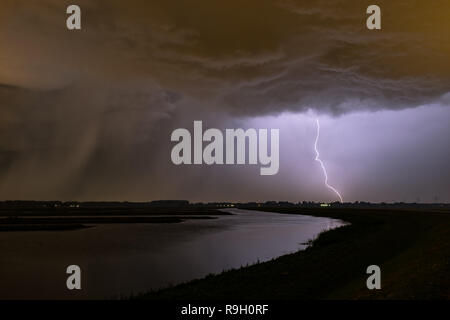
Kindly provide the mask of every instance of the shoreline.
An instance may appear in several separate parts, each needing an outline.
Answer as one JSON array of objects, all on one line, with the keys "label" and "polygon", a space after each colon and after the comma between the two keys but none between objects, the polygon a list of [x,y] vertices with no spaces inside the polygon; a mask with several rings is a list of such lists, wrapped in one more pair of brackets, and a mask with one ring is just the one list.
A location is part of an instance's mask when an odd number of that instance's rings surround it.
[{"label": "shoreline", "polygon": [[[340,219],[351,224],[322,233],[304,250],[282,256],[272,260],[212,275],[163,289],[142,294],[132,297],[136,299],[166,300],[209,300],[240,299],[246,300],[339,299],[450,299],[450,291],[449,258],[450,254],[450,211],[446,210],[401,209],[309,208],[264,208],[256,207],[246,209],[275,212],[287,214],[299,214]],[[367,277],[366,267],[373,264],[380,265],[382,272],[382,289],[372,291],[367,289],[365,285]]]},{"label": "shoreline", "polygon": [[42,206],[35,205],[33,206],[14,206],[0,207],[0,232],[35,231],[65,231],[76,230],[93,227],[88,224],[103,224],[152,223],[180,223],[188,220],[207,219],[216,219],[216,216],[231,215],[216,209],[206,208],[158,207],[134,206],[130,206],[68,207]]},{"label": "shoreline", "polygon": [[216,217],[208,216],[168,216],[148,217],[144,216],[134,217],[125,216],[107,217],[94,217],[34,217],[30,218],[14,217],[13,219],[5,218],[0,218],[0,232],[33,231],[54,231],[75,230],[93,227],[85,224],[92,224],[96,225],[101,224],[122,224],[137,223],[141,224],[152,223],[180,223],[189,220],[205,220],[216,219]]}]

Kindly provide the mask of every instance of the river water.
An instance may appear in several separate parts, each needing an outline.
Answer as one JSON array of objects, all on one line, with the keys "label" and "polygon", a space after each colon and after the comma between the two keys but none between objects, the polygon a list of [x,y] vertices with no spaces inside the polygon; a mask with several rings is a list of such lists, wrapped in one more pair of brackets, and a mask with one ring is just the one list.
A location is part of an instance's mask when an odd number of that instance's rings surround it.
[{"label": "river water", "polygon": [[[217,216],[217,219],[203,220],[189,220],[181,223],[159,224],[103,224],[84,229],[71,231],[48,231],[0,232],[0,299],[103,299],[125,298],[130,295],[179,283],[260,261],[264,261],[305,248],[305,242],[315,237],[322,231],[342,226],[342,221],[326,218],[233,209],[228,209],[233,215]],[[70,265],[78,265],[81,269],[81,280],[82,290],[68,290],[66,286],[66,268]]]}]

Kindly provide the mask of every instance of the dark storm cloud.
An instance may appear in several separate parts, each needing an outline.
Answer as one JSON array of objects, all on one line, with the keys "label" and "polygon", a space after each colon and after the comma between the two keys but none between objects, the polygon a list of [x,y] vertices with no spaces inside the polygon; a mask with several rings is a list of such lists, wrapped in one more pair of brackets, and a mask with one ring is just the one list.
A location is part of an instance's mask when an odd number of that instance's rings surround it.
[{"label": "dark storm cloud", "polygon": [[[237,116],[261,116],[289,111],[300,112],[313,109],[322,114],[341,115],[364,110],[404,109],[434,102],[449,104],[450,72],[450,21],[447,17],[450,7],[449,1],[377,1],[382,10],[382,31],[370,31],[365,28],[366,8],[371,2],[358,0],[302,1],[275,0],[221,1],[194,0],[190,1],[94,1],[80,0],[75,2],[82,8],[82,31],[68,31],[65,26],[65,8],[74,1],[48,0],[36,1],[6,0],[0,3],[0,187],[4,198],[129,198],[138,199],[182,196],[186,186],[171,172],[168,138],[173,128],[190,126],[194,119],[210,120],[207,125],[221,127]],[[191,185],[200,183],[197,171],[184,172],[183,177]]]},{"label": "dark storm cloud", "polygon": [[8,1],[3,5],[4,19],[2,27],[2,82],[39,87],[64,85],[83,81],[87,77],[118,81],[129,78],[142,80],[150,78],[182,94],[190,95],[201,99],[212,98],[216,106],[239,113],[253,114],[311,108],[338,114],[358,109],[399,108],[415,106],[437,98],[448,91],[450,80],[450,45],[449,22],[444,13],[450,6],[446,1],[436,1],[430,4],[422,1],[382,1],[378,3],[382,8],[382,31],[368,31],[365,26],[367,2],[363,1],[219,1],[193,1],[172,3],[165,1],[79,1],[83,14],[83,31],[71,34],[64,27],[64,9],[68,1],[46,1],[38,3]]},{"label": "dark storm cloud", "polygon": [[[159,138],[161,127],[171,116],[173,104],[178,98],[169,92],[151,86],[130,88],[124,85],[116,88],[97,86],[94,94],[84,86],[78,87],[73,86],[54,90],[36,90],[5,86],[0,87],[0,99],[2,124],[0,128],[0,186],[3,195],[15,195],[19,198],[48,197],[52,195],[63,197],[78,194],[98,180],[103,187],[121,185],[115,173],[126,173],[136,174],[144,165],[139,159],[145,159],[145,168],[153,168],[157,162],[157,156],[148,157],[151,149],[158,149],[161,142]],[[144,150],[140,154],[136,154],[138,150]],[[133,163],[139,165],[133,169]]]}]

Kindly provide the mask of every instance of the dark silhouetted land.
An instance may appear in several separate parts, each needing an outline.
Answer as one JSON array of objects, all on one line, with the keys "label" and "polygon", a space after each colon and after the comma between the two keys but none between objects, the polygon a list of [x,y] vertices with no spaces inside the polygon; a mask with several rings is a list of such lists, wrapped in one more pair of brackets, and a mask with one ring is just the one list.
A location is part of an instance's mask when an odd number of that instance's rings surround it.
[{"label": "dark silhouetted land", "polygon": [[119,223],[178,223],[186,220],[199,219],[215,219],[210,215],[221,215],[228,214],[211,207],[189,205],[188,201],[157,201],[145,203],[113,202],[71,202],[49,201],[5,201],[0,203],[0,231],[33,231],[56,230],[74,230],[88,227],[89,225]]},{"label": "dark silhouetted land", "polygon": [[[253,209],[272,211],[288,214],[302,214],[335,218],[350,222],[350,225],[321,234],[308,249],[280,257],[271,261],[211,276],[184,284],[139,296],[144,299],[197,299],[201,300],[218,299],[369,299],[450,299],[450,211],[447,205],[412,205],[356,205],[346,208],[343,204],[336,207],[319,208],[315,206],[277,206],[259,205]],[[366,287],[366,267],[373,264],[380,265],[382,274],[382,290],[369,291]]]},{"label": "dark silhouetted land", "polygon": [[[160,201],[144,203],[112,202],[61,202],[7,201],[0,203],[0,231],[31,230],[70,230],[102,223],[175,223],[190,219],[211,219],[213,215],[226,214],[217,209],[235,206],[240,208],[294,214],[328,217],[348,221],[349,225],[323,233],[305,250],[266,262],[208,277],[154,292],[140,295],[140,299],[195,299],[202,300],[225,299],[381,299],[450,299],[450,206],[446,204],[407,204],[403,203],[377,204],[359,202],[342,204],[334,203],[327,207],[323,204],[311,202],[296,203],[276,202],[236,204],[228,203],[191,204],[186,201]],[[382,274],[382,290],[369,291],[366,287],[366,267],[374,264],[380,266]]]}]

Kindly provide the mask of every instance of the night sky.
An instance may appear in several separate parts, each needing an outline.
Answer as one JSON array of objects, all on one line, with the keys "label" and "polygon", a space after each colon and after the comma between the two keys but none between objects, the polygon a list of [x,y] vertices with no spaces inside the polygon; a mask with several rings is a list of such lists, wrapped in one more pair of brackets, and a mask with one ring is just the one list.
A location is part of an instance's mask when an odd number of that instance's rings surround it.
[{"label": "night sky", "polygon": [[[179,1],[156,0],[103,1],[85,0],[0,0],[0,199],[141,201],[161,199],[185,199],[193,201],[256,201],[277,200],[300,201],[336,201],[336,195],[325,187],[321,168],[314,159],[315,119],[321,120],[320,153],[328,171],[329,182],[339,190],[346,201],[365,201],[446,202],[450,200],[450,2],[446,0],[424,1],[383,1],[345,0],[298,1],[232,0],[222,1],[200,0]],[[280,171],[274,176],[259,176],[259,165],[180,165],[172,165],[170,133],[177,128],[193,130],[193,120],[202,120],[204,128],[280,128]],[[66,27],[66,7],[77,3],[82,9],[82,30],[69,32]],[[382,30],[366,29],[366,7],[372,4],[380,5],[382,12]]]}]

